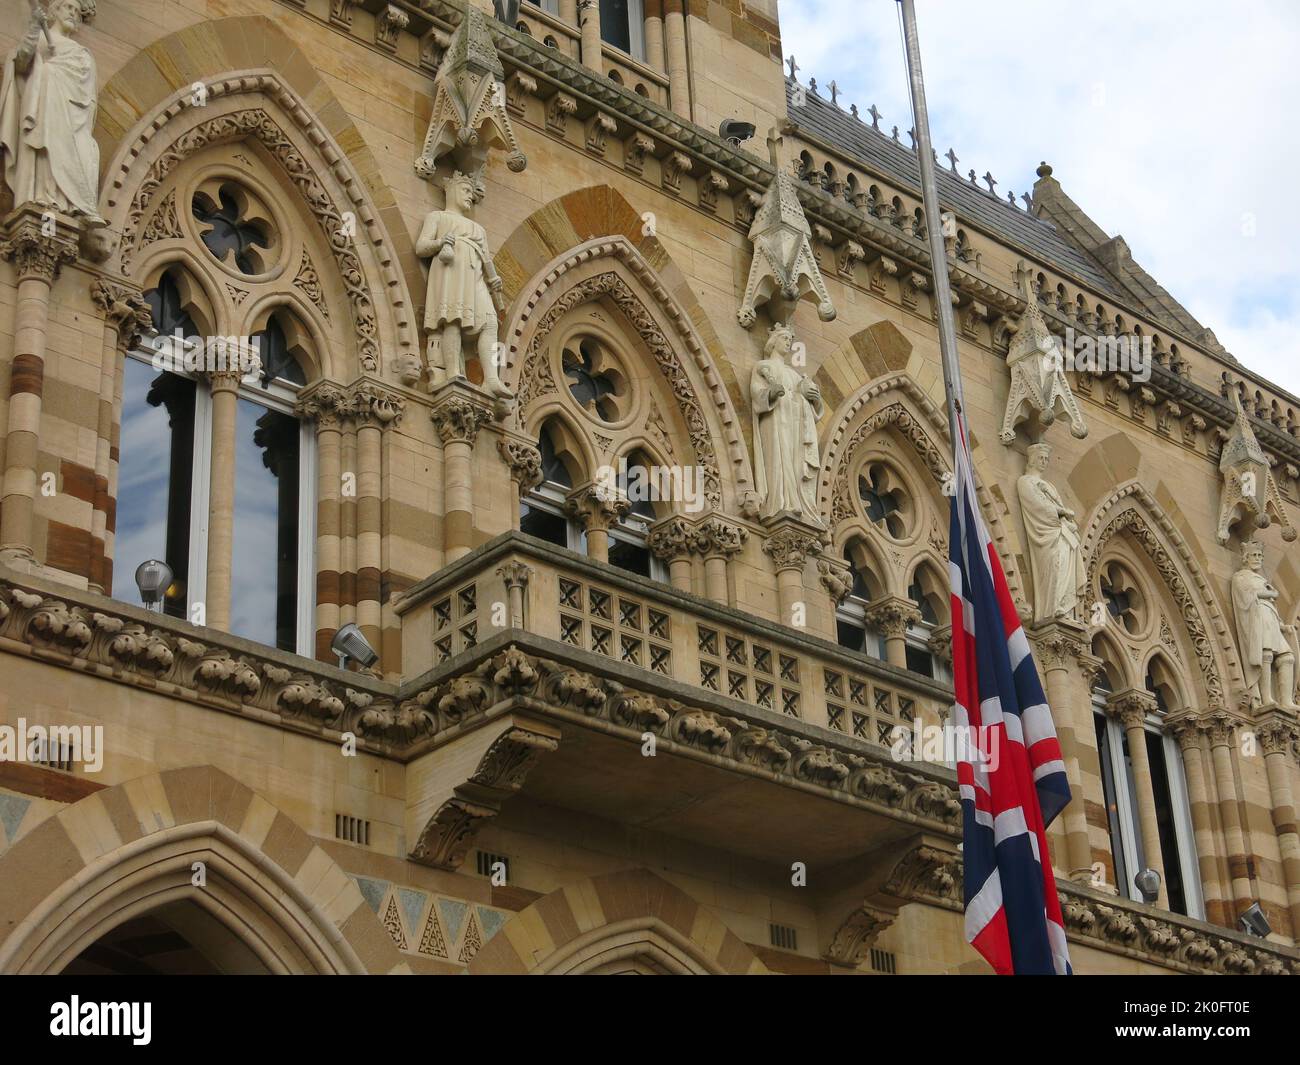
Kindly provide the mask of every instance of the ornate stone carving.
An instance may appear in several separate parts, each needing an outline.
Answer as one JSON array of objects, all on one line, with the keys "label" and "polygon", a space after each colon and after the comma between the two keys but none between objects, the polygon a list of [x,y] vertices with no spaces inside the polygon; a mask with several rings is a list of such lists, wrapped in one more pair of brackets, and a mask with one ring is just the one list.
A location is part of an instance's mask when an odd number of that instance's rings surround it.
[{"label": "ornate stone carving", "polygon": [[653,138],[643,132],[635,132],[624,141],[624,168],[635,175],[643,174],[646,157],[654,155],[655,143]]},{"label": "ornate stone carving", "polygon": [[399,34],[402,30],[406,29],[409,22],[409,16],[405,11],[389,3],[381,10],[376,19],[375,26],[375,36],[376,44],[390,51],[395,50]]},{"label": "ornate stone carving", "polygon": [[[50,213],[44,216],[33,207],[20,208],[10,219],[6,229],[0,236],[0,259],[13,262],[17,280],[39,279],[50,285],[57,279],[64,265],[75,261],[78,253],[77,233],[68,218]],[[54,232],[50,234],[51,222]]]},{"label": "ornate stone carving", "polygon": [[1156,714],[1157,703],[1154,695],[1144,690],[1130,688],[1114,693],[1107,701],[1107,712],[1120,720],[1125,729],[1142,728],[1147,716]]},{"label": "ornate stone carving", "polygon": [[352,415],[359,425],[373,421],[383,428],[388,428],[398,424],[405,410],[405,400],[398,394],[372,381],[362,381],[353,387],[349,402]]},{"label": "ornate stone carving", "polygon": [[1026,308],[1015,329],[1007,355],[1007,363],[1011,381],[1000,436],[1005,445],[1014,442],[1016,426],[1027,419],[1033,423],[1033,435],[1036,440],[1055,419],[1058,407],[1070,420],[1071,434],[1077,438],[1086,437],[1088,430],[1064,373],[1062,352],[1056,338],[1050,333],[1042,316],[1037,299],[1031,290],[1027,266],[1020,262],[1017,272],[1021,292]]},{"label": "ornate stone carving", "polygon": [[862,444],[874,434],[884,428],[892,426],[910,443],[935,479],[942,483],[949,469],[942,452],[935,444],[924,427],[902,403],[892,403],[865,419],[839,449],[840,460],[835,469],[831,499],[831,520],[835,525],[855,515],[857,495],[850,482],[851,468]]},{"label": "ornate stone carving", "polygon": [[802,532],[795,528],[788,525],[779,528],[766,538],[761,549],[771,558],[777,571],[792,569],[802,570],[808,558],[819,554],[822,548],[822,543],[819,537],[811,532]]},{"label": "ornate stone carving", "polygon": [[820,581],[837,607],[847,598],[853,587],[854,581],[852,570],[847,564],[835,559],[821,558],[817,564]]},{"label": "ornate stone carving", "polygon": [[618,126],[616,120],[611,116],[598,110],[586,124],[586,136],[585,141],[587,150],[593,154],[600,156],[605,156],[609,135],[617,133]]},{"label": "ornate stone carving", "polygon": [[962,904],[962,869],[960,856],[956,853],[929,846],[920,846],[908,852],[894,869],[883,889],[886,894],[902,899],[920,899],[951,908],[960,908]]},{"label": "ornate stone carving", "polygon": [[1033,583],[1033,620],[1038,623],[1060,618],[1076,619],[1085,594],[1086,580],[1079,530],[1074,511],[1065,505],[1058,491],[1044,475],[1051,451],[1047,444],[1032,444],[1028,450],[1028,469],[1017,481],[1017,490],[1027,537]]},{"label": "ornate stone carving", "polygon": [[89,50],[73,39],[83,23],[95,17],[95,0],[53,0],[44,6],[33,6],[27,30],[14,52],[6,59],[0,84],[0,157],[3,161],[4,175],[15,205],[34,204],[85,220],[87,226],[104,226],[97,209],[99,178],[99,150],[94,135],[98,90],[95,62]]},{"label": "ornate stone carving", "polygon": [[90,289],[92,300],[104,314],[105,322],[118,333],[118,351],[126,351],[135,345],[143,334],[152,327],[152,318],[150,310],[137,288],[98,278],[91,283]]},{"label": "ornate stone carving", "polygon": [[525,441],[509,439],[503,439],[497,442],[499,453],[510,470],[511,478],[517,482],[520,498],[542,482],[541,454],[537,447]]},{"label": "ornate stone carving", "polygon": [[453,395],[439,403],[430,412],[431,419],[444,446],[453,442],[463,442],[472,446],[480,429],[493,420],[493,412],[486,407],[460,396]]},{"label": "ornate stone carving", "polygon": [[296,408],[297,416],[315,421],[319,429],[340,430],[344,420],[352,415],[352,408],[346,392],[341,388],[331,383],[325,382],[315,387],[307,394],[299,399]]},{"label": "ornate stone carving", "polygon": [[662,520],[651,527],[647,536],[647,547],[657,557],[665,561],[672,561],[689,555],[693,545],[693,531],[691,525],[680,517],[673,516]]},{"label": "ornate stone carving", "polygon": [[786,325],[778,324],[771,329],[764,350],[764,358],[757,363],[751,375],[750,395],[753,418],[754,467],[762,517],[768,519],[787,512],[818,527],[822,525],[817,509],[817,476],[821,472],[816,423],[825,410],[820,391],[813,381],[787,363],[794,347],[794,334]]},{"label": "ornate stone carving", "polygon": [[866,610],[866,621],[871,628],[887,637],[896,637],[905,635],[908,629],[921,621],[921,613],[918,607],[910,600],[890,595],[886,595],[872,602]]},{"label": "ornate stone carving", "polygon": [[487,26],[485,14],[474,6],[467,5],[460,23],[451,39],[435,77],[434,96],[430,121],[421,153],[415,164],[416,172],[426,179],[432,179],[439,159],[452,153],[457,167],[468,172],[479,170],[484,164],[487,152],[494,147],[508,151],[507,164],[511,171],[520,172],[526,167],[527,160],[520,148],[507,111],[503,67]]},{"label": "ornate stone carving", "polygon": [[714,514],[695,526],[690,538],[690,548],[705,558],[716,557],[731,557],[741,552],[748,535],[748,530]]},{"label": "ornate stone carving", "polygon": [[298,272],[293,281],[293,285],[307,296],[327,320],[331,317],[328,305],[319,276],[307,250],[303,247]]},{"label": "ornate stone carving", "polygon": [[1296,742],[1300,740],[1300,725],[1296,722],[1295,715],[1275,710],[1256,723],[1254,730],[1262,750],[1266,755],[1276,753],[1288,755]]},{"label": "ornate stone carving", "polygon": [[804,295],[813,294],[818,301],[818,314],[822,321],[834,320],[836,312],[821,274],[811,243],[811,230],[799,200],[794,177],[780,165],[778,153],[781,138],[774,129],[768,136],[769,153],[775,176],[765,193],[749,230],[749,238],[754,246],[753,258],[745,290],[737,316],[741,326],[748,328],[755,324],[759,307],[773,301],[773,322],[787,321],[796,301]]},{"label": "ornate stone carving", "polygon": [[682,176],[692,173],[693,161],[689,155],[678,151],[671,151],[663,160],[661,164],[661,184],[664,189],[674,195],[680,195]]},{"label": "ornate stone carving", "polygon": [[627,514],[630,508],[630,501],[621,493],[601,482],[582,485],[572,491],[565,500],[565,512],[581,521],[586,530],[606,530]]},{"label": "ornate stone carving", "polygon": [[496,575],[501,576],[507,589],[526,588],[528,584],[533,571],[526,563],[516,560],[502,565],[496,569]]},{"label": "ornate stone carving", "polygon": [[1297,531],[1290,522],[1267,456],[1259,444],[1244,409],[1237,388],[1229,388],[1236,410],[1236,420],[1232,431],[1223,445],[1219,460],[1222,481],[1217,535],[1220,543],[1227,543],[1232,528],[1244,516],[1250,517],[1256,527],[1266,528],[1275,517],[1282,526],[1282,536],[1288,542],[1296,540]]},{"label": "ornate stone carving", "polygon": [[1255,541],[1249,540],[1242,544],[1240,566],[1231,579],[1231,593],[1239,651],[1246,684],[1253,706],[1270,707],[1276,705],[1289,709],[1295,708],[1296,660],[1294,645],[1295,633],[1292,626],[1283,624],[1277,609],[1278,592],[1263,574],[1263,546]]}]

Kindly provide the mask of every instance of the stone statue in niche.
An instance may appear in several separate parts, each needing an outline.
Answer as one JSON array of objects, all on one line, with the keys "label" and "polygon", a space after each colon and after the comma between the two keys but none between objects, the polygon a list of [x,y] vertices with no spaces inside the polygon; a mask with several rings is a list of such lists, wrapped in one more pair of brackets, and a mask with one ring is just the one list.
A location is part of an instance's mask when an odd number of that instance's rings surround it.
[{"label": "stone statue in niche", "polygon": [[815,525],[822,525],[817,513],[816,492],[820,463],[816,423],[825,410],[821,394],[815,383],[788,363],[794,347],[794,334],[787,325],[778,324],[771,328],[764,350],[764,358],[757,363],[751,378],[756,485],[760,501],[760,516],[764,519],[789,512]]},{"label": "stone statue in niche", "polygon": [[425,314],[431,384],[435,387],[451,379],[465,376],[465,350],[466,343],[478,354],[486,390],[502,400],[512,394],[499,378],[498,314],[500,309],[502,281],[495,271],[484,228],[470,217],[476,197],[476,181],[470,176],[457,171],[445,180],[446,208],[428,213],[416,244],[416,255],[430,259]]},{"label": "stone statue in niche", "polygon": [[1283,626],[1276,605],[1278,592],[1263,574],[1263,548],[1259,542],[1251,540],[1242,543],[1240,567],[1231,579],[1231,592],[1239,646],[1245,678],[1254,705],[1295,708],[1295,655],[1288,637],[1289,626]]},{"label": "stone statue in niche", "polygon": [[46,8],[33,0],[30,28],[5,63],[0,88],[0,154],[3,158],[5,180],[13,194],[15,207],[31,202],[83,219],[92,227],[105,225],[97,212],[99,153],[93,134],[97,108],[96,66],[90,52],[72,38],[81,25],[95,15],[95,0],[51,0]]},{"label": "stone statue in niche", "polygon": [[1077,620],[1086,584],[1080,537],[1075,512],[1066,506],[1056,488],[1046,478],[1044,474],[1052,451],[1047,444],[1032,444],[1028,450],[1028,469],[1018,480],[1017,487],[1027,538],[1033,583],[1033,621],[1038,624],[1061,618]]}]

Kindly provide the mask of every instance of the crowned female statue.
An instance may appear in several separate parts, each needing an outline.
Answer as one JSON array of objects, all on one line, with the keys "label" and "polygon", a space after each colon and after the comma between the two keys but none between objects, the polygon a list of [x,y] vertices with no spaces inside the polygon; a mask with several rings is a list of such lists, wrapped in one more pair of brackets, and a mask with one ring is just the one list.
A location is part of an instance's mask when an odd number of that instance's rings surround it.
[{"label": "crowned female statue", "polygon": [[5,179],[18,206],[30,202],[83,218],[98,227],[104,224],[97,211],[99,152],[93,134],[97,105],[96,67],[90,52],[72,38],[81,25],[95,14],[95,0],[49,0],[48,8],[33,0],[31,25],[15,51],[6,59],[0,84],[0,154],[3,158]]},{"label": "crowned female statue", "polygon": [[1033,616],[1036,623],[1076,617],[1086,583],[1079,532],[1075,512],[1065,505],[1056,487],[1043,476],[1051,453],[1048,444],[1036,443],[1028,448],[1028,468],[1016,483],[1027,537],[1033,583]]},{"label": "crowned female statue", "polygon": [[816,500],[817,479],[820,468],[816,423],[825,408],[817,385],[786,362],[794,349],[794,334],[786,324],[776,324],[771,330],[764,349],[764,358],[756,364],[751,380],[751,400],[754,422],[755,478],[763,519],[788,511],[814,524],[820,525]]}]

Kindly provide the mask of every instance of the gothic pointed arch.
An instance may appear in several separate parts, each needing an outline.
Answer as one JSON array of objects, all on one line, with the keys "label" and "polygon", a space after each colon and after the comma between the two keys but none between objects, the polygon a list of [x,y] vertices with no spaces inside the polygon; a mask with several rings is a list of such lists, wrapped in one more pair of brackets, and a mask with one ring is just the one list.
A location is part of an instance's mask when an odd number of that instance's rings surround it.
[{"label": "gothic pointed arch", "polygon": [[[849,527],[843,524],[856,517],[855,492],[852,478],[860,462],[862,445],[878,433],[886,431],[912,452],[918,469],[925,471],[932,504],[941,494],[943,484],[951,471],[946,415],[906,370],[897,370],[869,382],[844,399],[823,423],[818,508],[832,529]],[[978,495],[990,534],[1004,564],[1009,588],[1018,607],[1024,604],[1023,585],[1013,543],[1009,539],[1001,505],[988,490],[979,475],[979,448],[976,442],[974,459]],[[947,554],[947,509],[932,509],[919,539],[941,557]]]},{"label": "gothic pointed arch", "polygon": [[577,975],[598,973],[713,974],[767,974],[767,969],[748,946],[711,911],[677,887],[643,867],[601,875],[550,892],[513,916],[470,962],[468,973]]},{"label": "gothic pointed arch", "polygon": [[380,353],[393,356],[391,362],[420,358],[410,291],[421,275],[414,251],[390,189],[372,178],[379,170],[363,138],[309,62],[273,20],[263,16],[236,16],[196,24],[155,41],[125,64],[101,91],[96,133],[106,157],[100,210],[120,239],[109,267],[135,280],[150,244],[169,237],[188,208],[170,195],[169,176],[194,155],[225,146],[245,145],[288,186],[315,233],[320,262],[305,254],[284,266],[303,314],[344,328],[348,364],[332,366],[330,375],[348,380],[362,372],[381,374],[393,372]]},{"label": "gothic pointed arch", "polygon": [[1155,579],[1166,590],[1176,610],[1175,627],[1185,633],[1189,646],[1189,655],[1196,663],[1194,674],[1200,696],[1207,700],[1204,709],[1226,709],[1233,704],[1230,691],[1241,692],[1244,684],[1229,620],[1224,616],[1206,578],[1182,534],[1151,492],[1139,482],[1133,479],[1117,487],[1094,509],[1081,538],[1089,589],[1097,587],[1098,573],[1108,546],[1117,536],[1126,535],[1140,548]]},{"label": "gothic pointed arch", "polygon": [[[26,891],[12,892],[5,904],[6,937],[0,944],[0,971],[12,973],[57,973],[105,934],[134,918],[180,902],[196,905],[228,930],[269,972],[334,974],[395,971],[404,965],[355,883],[293,820],[219,768],[203,766],[152,774],[92,793],[36,826],[0,856],[0,876],[6,884],[25,884]],[[205,883],[195,885],[195,862],[201,862]]]},{"label": "gothic pointed arch", "polygon": [[[649,237],[637,244],[622,229],[560,248],[551,258],[540,259],[537,215],[553,216],[557,208],[551,204],[520,225],[495,258],[512,300],[504,337],[507,348],[504,381],[518,392],[517,420],[522,429],[530,424],[533,405],[562,388],[548,348],[552,335],[571,314],[591,305],[603,306],[640,351],[640,358],[653,369],[657,415],[646,424],[661,423],[664,438],[678,451],[675,462],[699,464],[703,471],[706,498],[712,508],[736,513],[754,486],[750,462],[742,430],[732,370],[686,284],[658,244]],[[522,245],[526,245],[535,272],[520,281]],[[572,195],[561,200],[562,209],[576,212],[581,204]],[[626,226],[626,219],[606,218],[607,224]]]}]

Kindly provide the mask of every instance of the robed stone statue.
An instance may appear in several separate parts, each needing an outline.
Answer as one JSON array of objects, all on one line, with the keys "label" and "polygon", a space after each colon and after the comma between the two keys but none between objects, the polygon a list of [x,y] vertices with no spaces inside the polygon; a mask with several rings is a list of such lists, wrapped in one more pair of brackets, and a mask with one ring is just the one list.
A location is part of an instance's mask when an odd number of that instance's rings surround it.
[{"label": "robed stone statue", "polygon": [[751,378],[756,487],[760,501],[760,516],[765,519],[784,512],[792,513],[811,523],[820,525],[815,497],[820,464],[816,425],[825,408],[818,386],[787,362],[794,348],[794,334],[785,324],[774,325],[765,344],[764,358],[757,363]]},{"label": "robed stone statue", "polygon": [[1241,550],[1241,565],[1231,579],[1232,601],[1245,680],[1253,700],[1264,706],[1278,705],[1287,708],[1295,708],[1295,656],[1276,606],[1278,592],[1262,573],[1264,549],[1254,540],[1243,543]]},{"label": "robed stone statue", "polygon": [[475,200],[475,179],[458,171],[445,180],[446,208],[428,213],[416,244],[416,255],[430,259],[424,322],[429,334],[428,358],[433,385],[465,374],[464,348],[467,344],[476,351],[483,371],[484,387],[496,397],[510,397],[510,390],[500,381],[498,369],[498,308],[502,283],[494,267],[484,228],[469,216]]},{"label": "robed stone statue", "polygon": [[1028,469],[1018,480],[1017,487],[1027,537],[1033,586],[1033,613],[1035,624],[1060,618],[1076,619],[1086,584],[1079,531],[1074,511],[1065,504],[1056,488],[1043,476],[1051,453],[1047,444],[1032,444],[1028,450]]},{"label": "robed stone statue", "polygon": [[0,84],[0,153],[3,157],[4,175],[17,207],[30,201],[102,226],[97,210],[99,153],[93,134],[97,105],[96,67],[90,52],[72,38],[83,22],[95,14],[95,0],[51,0],[46,9],[33,0],[30,27],[15,51],[6,59]]}]

